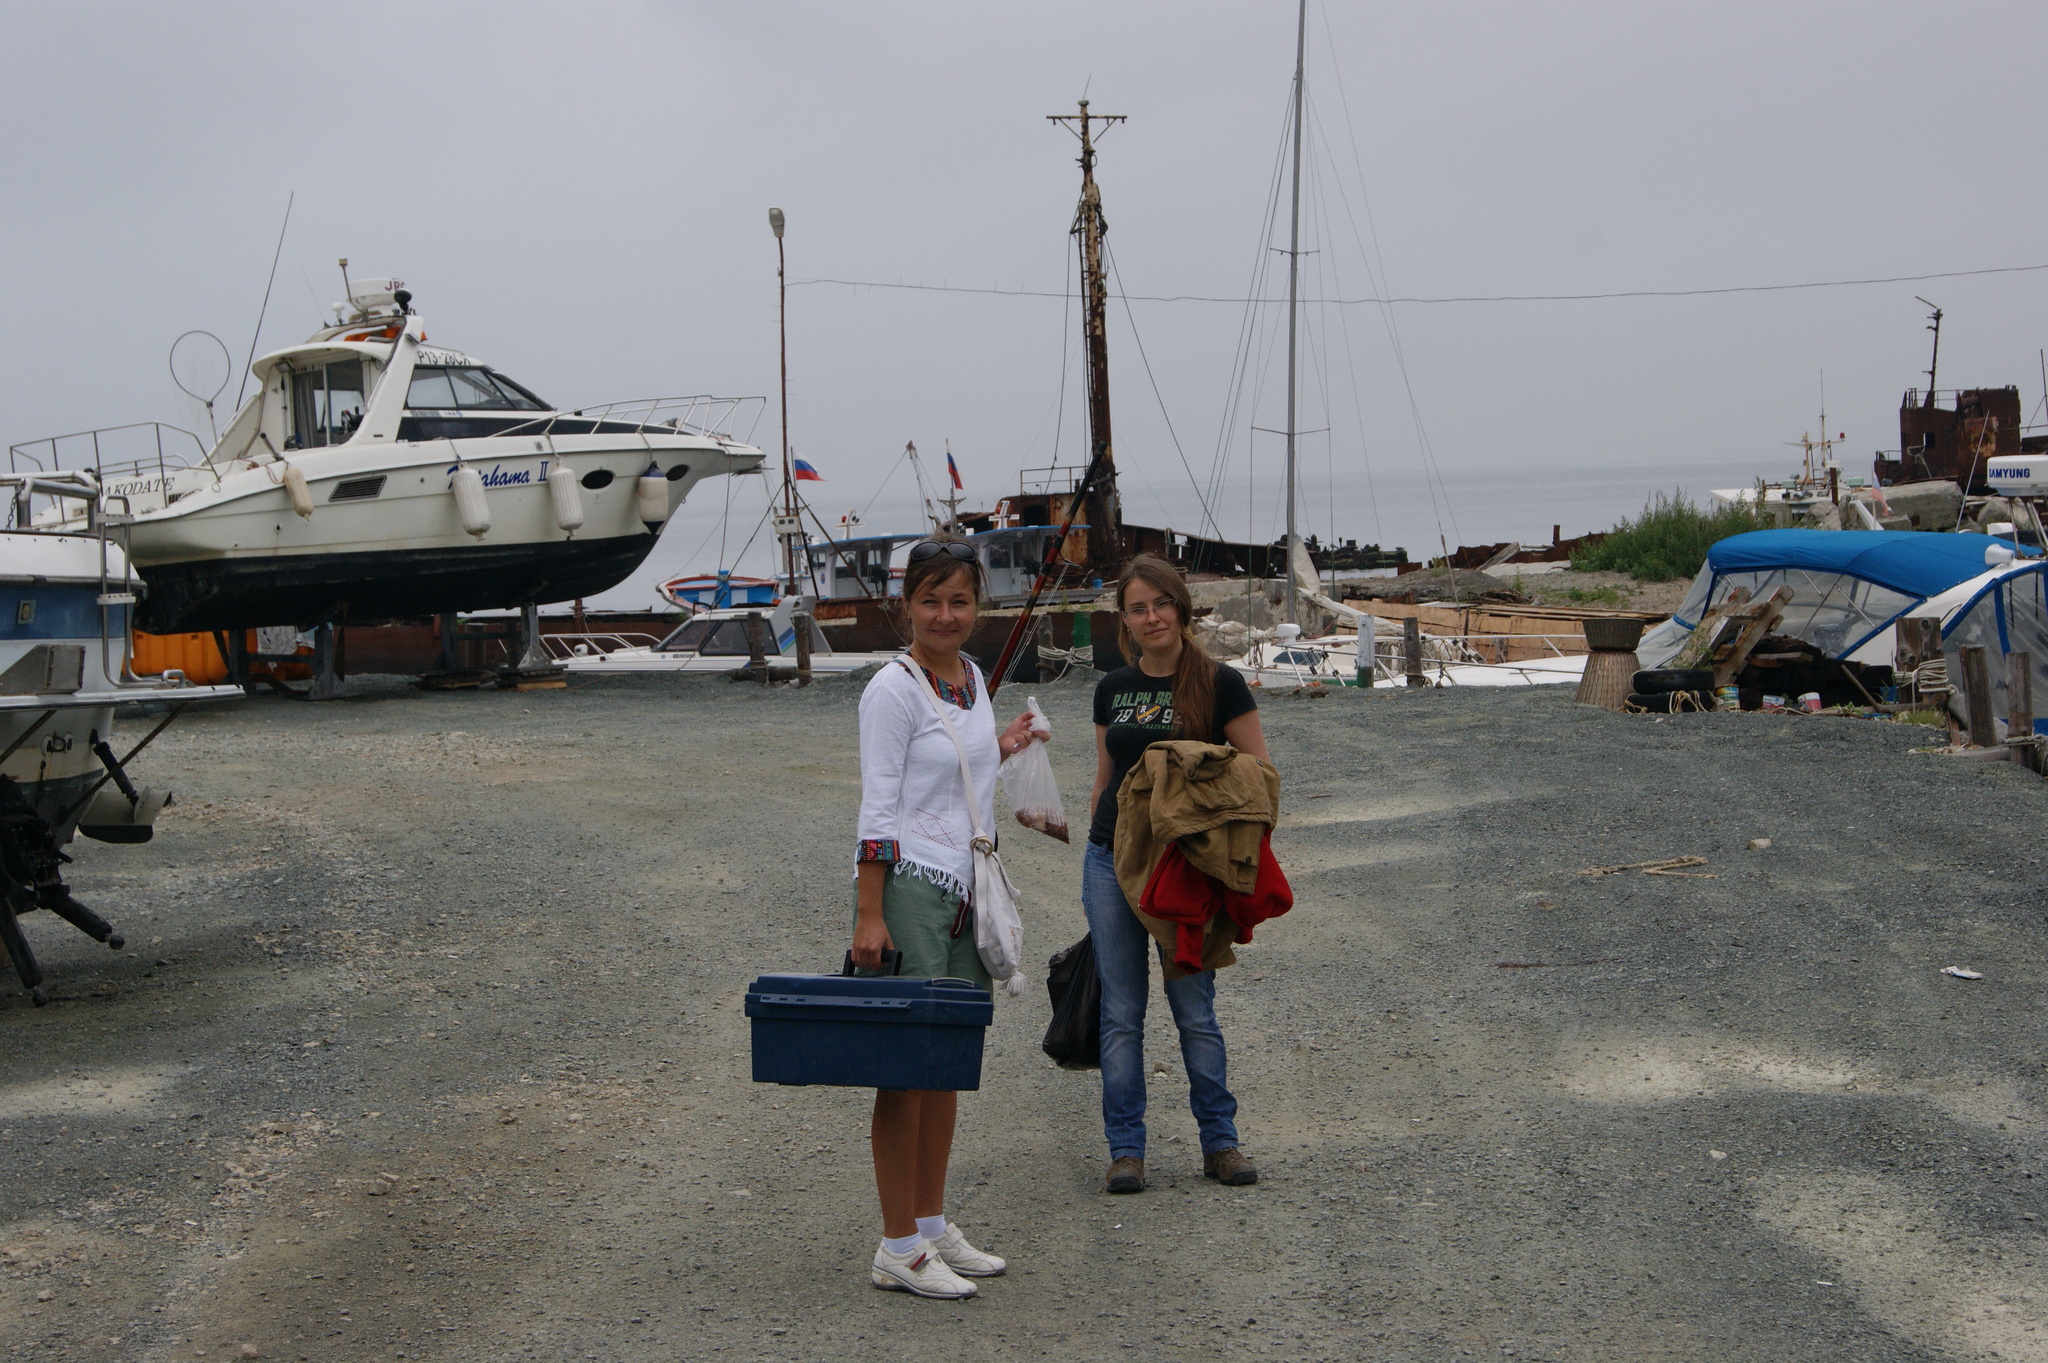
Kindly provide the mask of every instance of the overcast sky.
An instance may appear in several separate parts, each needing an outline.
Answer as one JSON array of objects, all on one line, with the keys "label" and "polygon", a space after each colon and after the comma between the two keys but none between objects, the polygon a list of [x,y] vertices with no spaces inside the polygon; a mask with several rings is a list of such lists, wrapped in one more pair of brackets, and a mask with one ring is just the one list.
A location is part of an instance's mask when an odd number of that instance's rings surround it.
[{"label": "overcast sky", "polygon": [[[1096,111],[1130,117],[1103,140],[1099,171],[1121,283],[1133,294],[1244,298],[1260,266],[1294,55],[1293,4],[561,4],[0,5],[6,440],[154,418],[204,430],[205,413],[174,388],[166,356],[182,331],[208,329],[245,361],[288,194],[297,195],[261,339],[266,351],[304,339],[350,272],[404,276],[435,341],[464,348],[563,406],[675,393],[774,394],[776,372],[773,203],[789,214],[790,277],[1045,291],[1051,298],[801,284],[789,290],[791,441],[827,478],[809,489],[826,518],[864,507],[868,531],[915,529],[904,442],[940,462],[949,439],[976,504],[1013,490],[1021,469],[1082,453],[1068,231],[1078,184],[1073,137],[1045,120],[1087,92]],[[2040,154],[2048,9],[2038,5],[1310,5],[1305,296],[1571,294],[1799,283],[2048,264]],[[1921,294],[1945,307],[1941,386],[2018,384],[2031,421],[2041,400],[2046,271],[1843,288],[1614,301],[1310,306],[1305,321],[1302,448],[1304,528],[1410,548],[1601,529],[1659,487],[1701,491],[1789,470],[1825,396],[1851,472],[1897,442],[1897,399],[1928,366]],[[1280,441],[1249,429],[1284,424],[1277,307],[1255,309],[1249,376],[1238,375],[1244,304],[1136,302],[1111,308],[1116,445],[1129,519],[1266,536],[1279,528]],[[710,481],[670,528],[643,577],[716,567],[727,489]],[[765,489],[733,479],[726,560],[755,527]],[[1430,497],[1424,469],[1439,471],[1450,505]],[[778,447],[772,405],[754,439]],[[765,569],[765,530],[742,568]]]}]

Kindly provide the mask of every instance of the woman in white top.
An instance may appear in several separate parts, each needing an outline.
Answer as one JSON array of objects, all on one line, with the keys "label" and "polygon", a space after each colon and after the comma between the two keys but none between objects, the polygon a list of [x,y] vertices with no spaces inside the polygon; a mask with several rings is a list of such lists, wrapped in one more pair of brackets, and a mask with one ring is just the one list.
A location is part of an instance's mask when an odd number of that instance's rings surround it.
[{"label": "woman in white top", "polygon": [[[1029,713],[1021,715],[998,735],[984,677],[960,651],[974,627],[982,578],[972,547],[958,539],[936,538],[911,547],[901,596],[912,629],[911,666],[887,665],[868,683],[860,704],[862,798],[858,830],[856,920],[850,951],[856,967],[875,968],[884,949],[900,951],[902,976],[963,978],[988,987],[990,980],[976,949],[971,903],[973,818],[970,797],[985,827],[994,827],[994,785],[1000,760],[1032,741]],[[972,1297],[978,1289],[968,1278],[1001,1275],[1006,1261],[976,1249],[943,1216],[943,1196],[957,1109],[956,1092],[878,1090],[870,1140],[885,1233],[869,1273],[874,1286],[940,1298]],[[974,790],[964,790],[958,750],[922,693],[924,687],[961,712],[952,720],[968,755]]]}]

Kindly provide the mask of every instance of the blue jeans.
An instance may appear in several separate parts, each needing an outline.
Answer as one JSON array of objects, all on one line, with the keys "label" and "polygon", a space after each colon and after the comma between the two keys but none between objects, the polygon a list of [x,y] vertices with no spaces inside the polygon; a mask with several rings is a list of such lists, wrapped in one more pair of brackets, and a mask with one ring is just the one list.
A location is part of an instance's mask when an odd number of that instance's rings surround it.
[{"label": "blue jeans", "polygon": [[[1149,959],[1157,945],[1131,909],[1115,875],[1112,850],[1090,842],[1084,854],[1083,907],[1092,933],[1101,994],[1101,1062],[1104,1126],[1112,1158],[1146,1155],[1146,1101],[1143,1036],[1149,991]],[[1226,1085],[1226,1049],[1214,1012],[1215,972],[1209,971],[1165,981],[1165,992],[1179,1033],[1181,1050],[1190,1085],[1190,1103],[1205,1154],[1237,1146],[1236,1101]]]}]

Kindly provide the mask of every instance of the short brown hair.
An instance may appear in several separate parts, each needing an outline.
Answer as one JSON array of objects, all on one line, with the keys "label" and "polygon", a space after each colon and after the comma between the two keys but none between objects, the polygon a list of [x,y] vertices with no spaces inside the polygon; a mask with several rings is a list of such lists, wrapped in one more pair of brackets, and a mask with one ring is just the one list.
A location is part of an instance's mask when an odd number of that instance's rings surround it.
[{"label": "short brown hair", "polygon": [[[951,553],[940,551],[920,560],[906,563],[900,594],[906,602],[926,587],[947,582],[959,572],[971,574],[971,586],[978,604],[985,594],[982,570],[979,559],[963,559]],[[935,534],[918,543],[967,544],[965,538],[947,534]]]}]

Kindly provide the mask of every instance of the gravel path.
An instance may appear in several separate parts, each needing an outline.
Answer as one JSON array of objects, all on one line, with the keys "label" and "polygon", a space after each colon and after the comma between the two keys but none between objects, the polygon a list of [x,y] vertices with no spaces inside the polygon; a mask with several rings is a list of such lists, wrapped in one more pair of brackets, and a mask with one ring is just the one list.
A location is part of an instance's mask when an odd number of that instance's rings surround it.
[{"label": "gravel path", "polygon": [[[1829,718],[1706,715],[1653,721],[1572,707],[1567,688],[1269,697],[1264,711],[1289,810],[1274,843],[1300,897],[1218,987],[1256,1188],[1206,1184],[1155,984],[1152,1191],[1104,1197],[1096,1077],[1054,1070],[1036,1050],[1045,994],[998,1004],[982,1091],[965,1099],[949,1211],[1015,1268],[964,1305],[873,1292],[862,1270],[876,1235],[861,1092],[752,1086],[740,994],[760,969],[831,969],[844,947],[857,775],[853,684],[769,691],[707,679],[619,679],[564,693],[425,695],[371,682],[359,698],[320,707],[267,699],[181,720],[144,762],[180,795],[150,847],[78,846],[74,884],[132,943],[114,955],[38,913],[27,920],[60,1002],[0,996],[0,1353],[11,1359],[876,1359],[923,1357],[1437,1359],[2048,1359],[2048,1091],[2043,1082],[2042,783],[2012,767],[1910,755],[1927,731]],[[1007,849],[1039,956],[1079,936],[1078,851],[1020,831]],[[1037,687],[1058,726],[1057,766],[1075,812],[1087,789],[1087,682]],[[1711,880],[1581,870],[1695,854]]]}]

